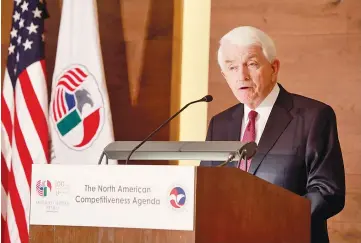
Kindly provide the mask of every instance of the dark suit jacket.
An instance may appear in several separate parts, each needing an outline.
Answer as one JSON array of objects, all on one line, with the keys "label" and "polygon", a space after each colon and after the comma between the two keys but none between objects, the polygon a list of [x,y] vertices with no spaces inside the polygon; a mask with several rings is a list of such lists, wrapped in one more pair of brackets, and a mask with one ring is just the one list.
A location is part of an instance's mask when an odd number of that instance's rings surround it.
[{"label": "dark suit jacket", "polygon": [[[343,160],[338,137],[335,113],[331,107],[318,101],[298,95],[289,93],[280,85],[280,93],[271,112],[258,146],[257,152],[252,159],[249,173],[307,198],[311,201],[311,243],[322,243],[329,242],[327,230],[327,219],[338,213],[343,209],[345,200],[345,181]],[[206,141],[240,141],[241,125],[244,111],[243,104],[238,104],[213,117],[210,122]],[[216,166],[219,162],[202,161],[200,166]]]}]

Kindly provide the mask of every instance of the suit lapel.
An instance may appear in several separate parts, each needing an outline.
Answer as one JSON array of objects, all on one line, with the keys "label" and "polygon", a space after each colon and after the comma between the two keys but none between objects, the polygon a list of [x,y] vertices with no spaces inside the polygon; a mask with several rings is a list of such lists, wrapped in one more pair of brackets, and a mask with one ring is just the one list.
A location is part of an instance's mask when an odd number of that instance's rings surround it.
[{"label": "suit lapel", "polygon": [[229,123],[228,132],[228,141],[240,141],[240,137],[242,122],[244,110],[243,105],[241,102],[237,107],[238,108],[234,109],[231,119]]},{"label": "suit lapel", "polygon": [[[244,110],[243,104],[241,102],[234,110],[229,119],[227,130],[227,141],[240,141],[240,137],[242,122]],[[226,167],[235,167],[237,163],[235,162],[231,162],[227,164]]]},{"label": "suit lapel", "polygon": [[250,168],[248,173],[254,174],[262,162],[267,153],[269,152],[276,142],[288,125],[292,119],[292,117],[289,111],[293,107],[291,95],[287,91],[286,92],[280,84],[280,92],[278,97],[275,103],[268,119],[264,130],[258,145],[257,153],[252,159]]}]

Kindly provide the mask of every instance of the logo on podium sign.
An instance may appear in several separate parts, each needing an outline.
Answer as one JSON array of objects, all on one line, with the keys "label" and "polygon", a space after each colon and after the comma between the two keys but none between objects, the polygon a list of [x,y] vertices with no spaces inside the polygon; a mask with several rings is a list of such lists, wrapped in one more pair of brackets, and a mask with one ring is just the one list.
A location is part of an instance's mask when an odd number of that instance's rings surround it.
[{"label": "logo on podium sign", "polygon": [[184,190],[180,187],[174,187],[171,191],[169,196],[170,198],[170,203],[173,208],[180,208],[184,206],[186,201],[186,194]]},{"label": "logo on podium sign", "polygon": [[49,195],[48,194],[52,189],[52,185],[50,181],[48,180],[43,180],[45,181],[39,180],[38,180],[36,184],[36,190],[39,196],[45,197]]}]

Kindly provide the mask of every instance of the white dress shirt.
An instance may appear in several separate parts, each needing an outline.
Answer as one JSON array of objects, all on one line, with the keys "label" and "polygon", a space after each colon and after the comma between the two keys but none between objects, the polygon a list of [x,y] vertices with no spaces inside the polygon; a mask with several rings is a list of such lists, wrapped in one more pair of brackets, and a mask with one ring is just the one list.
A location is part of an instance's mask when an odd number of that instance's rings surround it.
[{"label": "white dress shirt", "polygon": [[[259,142],[265,127],[270,114],[273,107],[279,94],[280,89],[278,85],[279,84],[276,84],[270,93],[255,110],[258,114],[256,118],[256,122],[255,126],[256,132],[256,143],[259,144]],[[248,113],[252,110],[246,105],[244,105],[244,114],[242,122],[241,135],[241,139],[239,140],[242,140],[245,129],[248,123]]]}]

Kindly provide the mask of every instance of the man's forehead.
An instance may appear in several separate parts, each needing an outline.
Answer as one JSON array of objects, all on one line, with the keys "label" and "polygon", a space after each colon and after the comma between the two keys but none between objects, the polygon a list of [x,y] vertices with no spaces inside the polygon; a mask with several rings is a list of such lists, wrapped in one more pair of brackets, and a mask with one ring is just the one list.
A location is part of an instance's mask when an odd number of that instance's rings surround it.
[{"label": "man's forehead", "polygon": [[250,51],[248,52],[242,52],[240,53],[236,52],[224,53],[224,60],[226,63],[230,63],[242,60],[243,61],[248,60],[254,58],[259,58],[260,56],[261,55],[257,52],[254,52]]},{"label": "man's forehead", "polygon": [[250,45],[240,45],[229,43],[224,43],[226,44],[222,44],[220,47],[221,50],[223,55],[228,56],[243,56],[258,55],[262,53],[262,48],[258,45],[254,44]]}]

